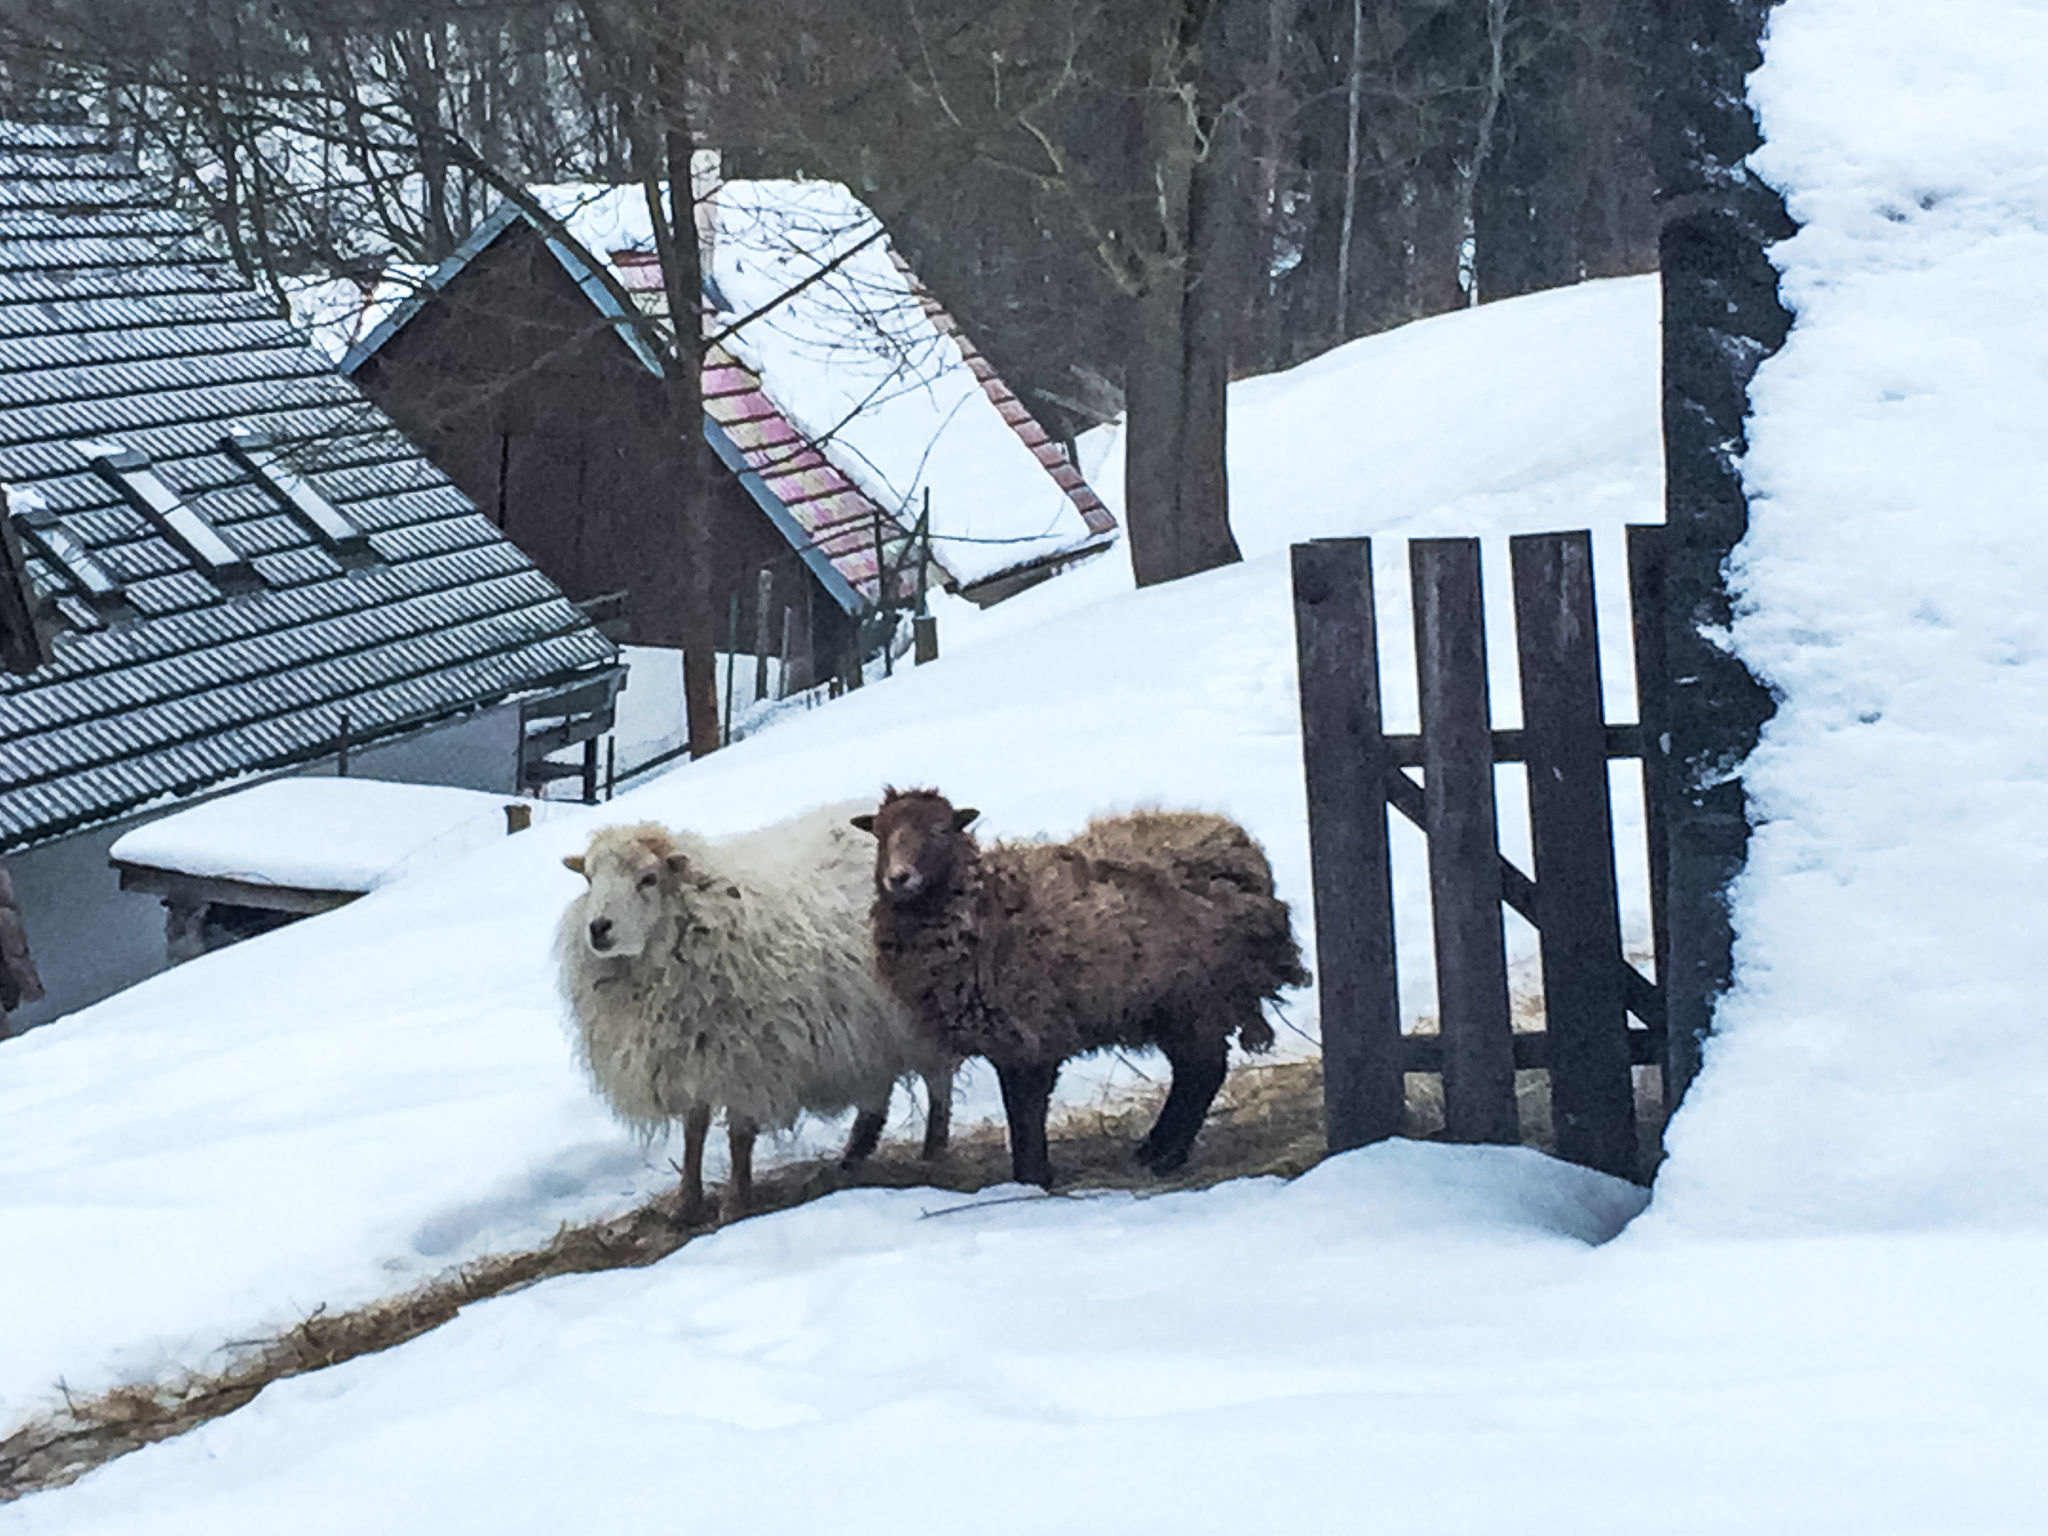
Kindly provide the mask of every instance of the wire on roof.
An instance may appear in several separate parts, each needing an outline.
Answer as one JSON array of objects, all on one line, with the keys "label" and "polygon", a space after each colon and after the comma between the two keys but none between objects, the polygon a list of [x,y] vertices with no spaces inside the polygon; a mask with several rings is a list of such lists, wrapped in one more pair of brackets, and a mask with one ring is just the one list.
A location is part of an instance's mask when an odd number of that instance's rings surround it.
[{"label": "wire on roof", "polygon": [[208,575],[223,587],[250,587],[260,580],[247,558],[237,551],[165,482],[147,457],[130,449],[110,454],[100,453],[91,458],[92,467]]},{"label": "wire on roof", "polygon": [[257,433],[239,433],[221,439],[220,448],[250,473],[286,511],[294,515],[327,549],[346,560],[368,560],[373,553],[367,533],[332,504],[317,488],[283,461],[270,437]]}]

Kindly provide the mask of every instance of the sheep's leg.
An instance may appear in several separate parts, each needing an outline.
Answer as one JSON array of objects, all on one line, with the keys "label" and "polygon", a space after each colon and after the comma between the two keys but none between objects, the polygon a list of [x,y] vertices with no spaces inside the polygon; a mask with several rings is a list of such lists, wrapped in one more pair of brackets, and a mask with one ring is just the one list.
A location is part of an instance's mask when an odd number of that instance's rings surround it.
[{"label": "sheep's leg", "polygon": [[880,1107],[859,1108],[839,1165],[844,1169],[850,1169],[866,1159],[875,1151],[886,1122],[888,1101],[884,1099]]},{"label": "sheep's leg", "polygon": [[696,1225],[707,1219],[710,1214],[703,1187],[703,1161],[705,1145],[713,1114],[712,1108],[708,1104],[690,1107],[685,1118],[685,1145],[679,1218],[684,1225]]},{"label": "sheep's leg", "polygon": [[752,1166],[753,1150],[759,1126],[750,1118],[733,1114],[728,1111],[728,1126],[731,1169],[730,1174],[731,1209],[728,1218],[746,1214],[751,1209],[753,1189]]},{"label": "sheep's leg", "polygon": [[1227,1072],[1227,1041],[1220,1040],[1165,1050],[1173,1072],[1170,1090],[1155,1124],[1135,1153],[1138,1162],[1157,1174],[1170,1173],[1183,1165]]},{"label": "sheep's leg", "polygon": [[1047,1119],[1050,1096],[1058,1075],[1060,1063],[997,1066],[1008,1125],[1014,1181],[1050,1188],[1052,1179],[1047,1140]]},{"label": "sheep's leg", "polygon": [[950,1134],[950,1121],[955,1068],[934,1069],[923,1074],[928,1092],[928,1110],[926,1131],[920,1156],[923,1160],[934,1161],[943,1157],[948,1149]]}]

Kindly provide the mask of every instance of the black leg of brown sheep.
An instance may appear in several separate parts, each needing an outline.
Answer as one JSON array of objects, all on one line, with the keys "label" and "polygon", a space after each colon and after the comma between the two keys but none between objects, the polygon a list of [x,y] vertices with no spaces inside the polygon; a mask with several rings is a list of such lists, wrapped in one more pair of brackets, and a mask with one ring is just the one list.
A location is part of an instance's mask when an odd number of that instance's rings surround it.
[{"label": "black leg of brown sheep", "polygon": [[678,1218],[683,1225],[698,1225],[707,1219],[711,1213],[704,1194],[703,1179],[703,1161],[705,1145],[713,1115],[711,1106],[694,1106],[687,1113],[685,1119],[685,1148]]},{"label": "black leg of brown sheep", "polygon": [[858,1111],[840,1162],[841,1169],[851,1169],[871,1155],[875,1150],[886,1122],[886,1103],[881,1109],[863,1108]]},{"label": "black leg of brown sheep", "polygon": [[926,1131],[920,1155],[924,1161],[936,1161],[946,1154],[949,1144],[954,1072],[950,1070],[933,1070],[924,1074],[928,1092],[928,1107]]},{"label": "black leg of brown sheep", "polygon": [[1135,1153],[1138,1162],[1157,1174],[1165,1175],[1184,1165],[1210,1106],[1227,1073],[1227,1040],[1165,1050],[1172,1069],[1172,1085],[1156,1122]]},{"label": "black leg of brown sheep", "polygon": [[753,1187],[752,1166],[753,1150],[758,1131],[757,1123],[747,1117],[729,1114],[729,1131],[731,1209],[726,1213],[729,1218],[746,1214],[752,1207]]},{"label": "black leg of brown sheep", "polygon": [[997,1066],[1008,1125],[1014,1181],[1051,1188],[1052,1179],[1047,1140],[1047,1118],[1050,1097],[1059,1071],[1059,1063]]}]

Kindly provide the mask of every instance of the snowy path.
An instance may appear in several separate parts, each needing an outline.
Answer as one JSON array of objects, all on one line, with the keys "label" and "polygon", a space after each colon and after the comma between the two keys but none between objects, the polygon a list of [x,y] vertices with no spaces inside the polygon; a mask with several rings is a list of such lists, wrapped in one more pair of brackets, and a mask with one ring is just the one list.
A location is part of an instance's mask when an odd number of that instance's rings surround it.
[{"label": "snowy path", "polygon": [[491,1302],[404,1349],[270,1388],[252,1407],[0,1514],[5,1531],[53,1532],[729,1530],[883,1532],[1727,1532],[1859,1536],[1895,1531],[2034,1531],[2048,1518],[2030,1428],[2044,1423],[2048,1340],[2034,1324],[2048,1238],[1919,1244],[1893,1239],[1675,1245],[1652,1222],[1594,1250],[1641,1203],[1638,1191],[1525,1152],[1393,1144],[1326,1164],[1291,1185],[1264,1180],[1142,1201],[1124,1195],[987,1205],[928,1191],[854,1193],[719,1233],[649,1270],[558,1281]]}]

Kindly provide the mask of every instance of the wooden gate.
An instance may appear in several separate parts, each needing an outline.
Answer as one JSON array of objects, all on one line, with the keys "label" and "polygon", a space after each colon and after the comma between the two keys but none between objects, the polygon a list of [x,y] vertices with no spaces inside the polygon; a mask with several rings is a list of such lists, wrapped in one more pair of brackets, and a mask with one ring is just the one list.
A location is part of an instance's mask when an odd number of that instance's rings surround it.
[{"label": "wooden gate", "polygon": [[[1417,540],[1409,543],[1421,732],[1394,736],[1383,731],[1370,539],[1331,540],[1293,546],[1292,559],[1313,871],[1328,1145],[1338,1151],[1395,1135],[1402,1122],[1405,1071],[1441,1072],[1448,1138],[1479,1143],[1516,1141],[1515,1070],[1547,1068],[1558,1155],[1623,1177],[1641,1176],[1631,1066],[1663,1063],[1667,963],[1661,726],[1663,528],[1631,527],[1628,541],[1639,710],[1636,722],[1609,725],[1604,718],[1590,536],[1582,531],[1511,539],[1513,601],[1524,723],[1519,731],[1492,728],[1478,539]],[[1434,1038],[1401,1033],[1387,812],[1405,815],[1427,834],[1440,1030]],[[1607,761],[1643,759],[1655,982],[1623,954]],[[1546,1028],[1530,1034],[1512,1030],[1502,904],[1538,929]],[[1535,870],[1527,874],[1499,852],[1493,764],[1526,764]]]}]

